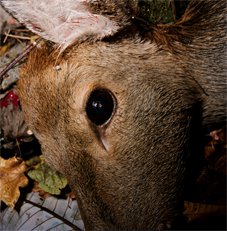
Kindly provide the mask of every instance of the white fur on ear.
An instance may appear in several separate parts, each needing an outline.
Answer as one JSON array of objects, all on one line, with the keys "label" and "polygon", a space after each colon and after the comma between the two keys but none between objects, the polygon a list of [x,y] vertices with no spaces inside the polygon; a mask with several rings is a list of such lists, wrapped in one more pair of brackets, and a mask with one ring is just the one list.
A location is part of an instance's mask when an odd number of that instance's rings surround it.
[{"label": "white fur on ear", "polygon": [[60,45],[61,49],[63,50],[76,41],[91,37],[94,39],[100,39],[106,36],[113,35],[119,28],[116,22],[104,16],[96,14],[93,14],[88,11],[88,7],[85,0],[12,0],[0,0],[4,7],[10,12],[22,23],[29,29],[35,33],[46,39],[54,42]]}]

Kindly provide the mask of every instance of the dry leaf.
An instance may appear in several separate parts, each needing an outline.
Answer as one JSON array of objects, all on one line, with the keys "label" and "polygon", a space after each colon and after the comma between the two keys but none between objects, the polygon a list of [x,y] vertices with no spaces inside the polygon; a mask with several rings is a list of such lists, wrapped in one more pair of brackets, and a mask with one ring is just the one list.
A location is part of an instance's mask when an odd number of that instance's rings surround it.
[{"label": "dry leaf", "polygon": [[209,219],[209,217],[221,215],[225,215],[226,213],[226,207],[225,205],[213,204],[208,204],[200,203],[185,201],[184,204],[184,213],[188,219],[189,222],[202,218],[206,218],[205,217]]},{"label": "dry leaf", "polygon": [[34,184],[34,186],[32,190],[34,192],[38,192],[40,197],[44,199],[48,198],[51,194],[45,191],[41,188],[39,187],[39,183],[35,181]]},{"label": "dry leaf", "polygon": [[226,156],[227,158],[227,151],[226,153],[227,148],[226,139],[226,127],[224,127],[221,129],[212,131],[211,133],[210,131],[211,141],[205,146],[204,151],[204,155],[206,162],[209,167],[215,171],[225,175],[227,175],[227,168],[226,170],[227,161]]},{"label": "dry leaf", "polygon": [[28,179],[24,174],[24,173],[27,169],[25,163],[21,160],[15,157],[6,160],[0,157],[0,200],[2,201],[11,208],[14,208],[15,204],[17,201],[20,195],[19,187],[25,187],[28,183]]},{"label": "dry leaf", "polygon": [[70,192],[67,194],[69,199],[73,200],[76,199],[76,194],[75,196],[74,192],[70,191],[72,192]]}]

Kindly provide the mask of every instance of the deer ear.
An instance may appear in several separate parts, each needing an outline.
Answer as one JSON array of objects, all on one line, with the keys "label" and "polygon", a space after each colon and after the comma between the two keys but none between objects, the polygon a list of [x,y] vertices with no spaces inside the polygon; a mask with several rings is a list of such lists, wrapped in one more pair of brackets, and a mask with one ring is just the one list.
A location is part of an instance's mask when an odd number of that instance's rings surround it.
[{"label": "deer ear", "polygon": [[83,40],[87,38],[100,39],[110,35],[112,35],[118,31],[119,27],[118,23],[102,15],[91,13],[87,4],[88,0],[48,0],[50,1],[42,0],[0,0],[1,4],[14,16],[29,29],[35,33],[46,39],[54,42],[60,45],[62,49],[64,49],[73,43],[78,40]]}]

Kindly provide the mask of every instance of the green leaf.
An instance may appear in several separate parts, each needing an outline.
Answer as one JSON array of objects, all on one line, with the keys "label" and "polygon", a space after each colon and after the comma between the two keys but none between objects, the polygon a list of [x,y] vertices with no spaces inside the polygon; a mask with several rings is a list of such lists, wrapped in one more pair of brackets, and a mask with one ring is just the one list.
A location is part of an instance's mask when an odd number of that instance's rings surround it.
[{"label": "green leaf", "polygon": [[39,187],[46,192],[47,192],[54,195],[58,195],[61,193],[61,189],[65,188],[67,184],[67,179],[60,173],[50,168],[47,164],[42,162],[36,169],[33,169],[28,172],[28,176],[39,183]]}]

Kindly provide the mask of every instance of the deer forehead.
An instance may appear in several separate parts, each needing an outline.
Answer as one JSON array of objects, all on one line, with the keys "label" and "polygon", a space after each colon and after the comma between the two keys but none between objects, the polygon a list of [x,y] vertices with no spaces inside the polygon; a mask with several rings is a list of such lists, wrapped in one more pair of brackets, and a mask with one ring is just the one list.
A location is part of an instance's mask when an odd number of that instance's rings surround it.
[{"label": "deer forehead", "polygon": [[[113,82],[119,80],[123,81],[128,78],[126,75],[122,76],[121,73],[126,73],[129,77],[135,70],[138,72],[146,71],[152,68],[149,66],[155,66],[160,65],[160,61],[163,57],[163,55],[158,55],[156,44],[138,42],[133,40],[129,40],[122,43],[112,44],[103,42],[99,42],[92,44],[86,43],[74,46],[67,50],[60,57],[56,51],[49,52],[47,49],[37,50],[31,54],[28,62],[25,66],[22,72],[23,84],[28,83],[34,85],[48,85],[47,91],[51,91],[63,85],[70,88],[75,87],[77,82],[90,81],[92,82],[97,81]],[[68,81],[72,85],[66,85]]]}]

